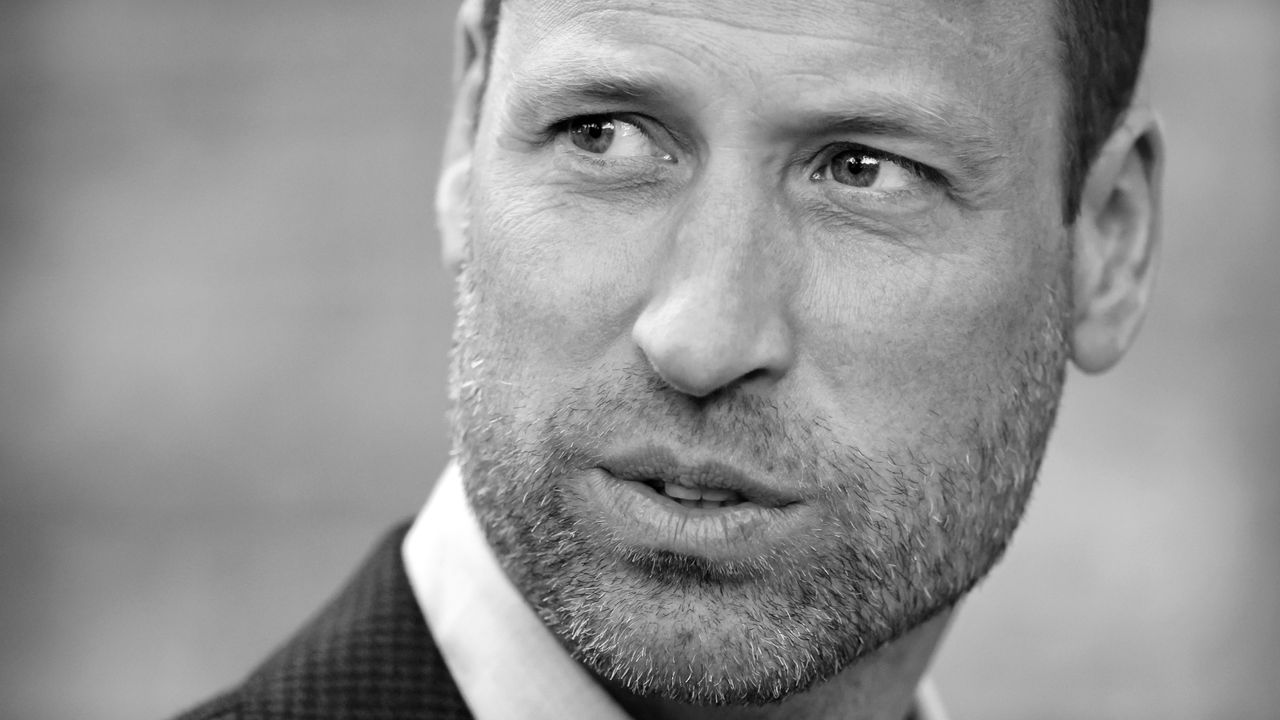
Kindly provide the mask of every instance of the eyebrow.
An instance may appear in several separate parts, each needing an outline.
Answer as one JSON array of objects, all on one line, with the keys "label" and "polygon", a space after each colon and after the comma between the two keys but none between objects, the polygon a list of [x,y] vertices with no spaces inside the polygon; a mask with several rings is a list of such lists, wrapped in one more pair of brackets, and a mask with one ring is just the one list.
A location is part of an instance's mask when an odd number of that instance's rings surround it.
[{"label": "eyebrow", "polygon": [[513,92],[510,98],[510,112],[522,118],[542,118],[549,115],[580,114],[582,101],[595,101],[603,104],[616,103],[629,103],[673,105],[686,95],[678,86],[676,79],[663,72],[636,68],[616,70],[599,63],[539,66],[517,73],[512,79]]},{"label": "eyebrow", "polygon": [[856,109],[817,112],[799,117],[794,125],[797,132],[813,134],[846,134],[912,140],[942,150],[946,156],[954,159],[960,178],[969,189],[969,194],[982,195],[990,192],[1008,156],[998,141],[998,133],[991,123],[970,108],[933,99],[922,101],[916,98],[876,93],[861,94],[856,100],[844,105]]},{"label": "eyebrow", "polygon": [[[856,95],[824,101],[822,109],[800,109],[795,116],[778,122],[779,134],[795,136],[855,135],[912,141],[937,149],[954,162],[952,168],[940,169],[960,181],[957,192],[973,202],[993,192],[1008,156],[1000,147],[998,130],[975,109],[961,103],[938,98],[887,93],[873,89],[858,91]],[[508,110],[518,118],[546,120],[583,114],[583,104],[618,105],[657,107],[683,115],[682,106],[694,94],[681,79],[661,70],[635,67],[619,68],[603,62],[582,60],[578,62],[542,63],[514,75]]]}]

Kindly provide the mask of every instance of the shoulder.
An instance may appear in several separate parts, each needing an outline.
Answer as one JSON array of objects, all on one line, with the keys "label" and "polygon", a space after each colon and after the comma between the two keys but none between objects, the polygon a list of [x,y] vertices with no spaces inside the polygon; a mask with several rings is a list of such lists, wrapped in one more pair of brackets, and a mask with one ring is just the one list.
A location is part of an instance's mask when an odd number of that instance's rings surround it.
[{"label": "shoulder", "polygon": [[261,665],[240,686],[187,712],[175,720],[302,720],[369,720],[408,717],[468,720],[470,716],[434,644],[405,575],[400,550],[408,523],[396,527],[383,539],[344,588],[294,636]]},{"label": "shoulder", "polygon": [[173,720],[249,720],[252,716],[246,715],[235,693],[229,693],[211,700],[178,716]]}]

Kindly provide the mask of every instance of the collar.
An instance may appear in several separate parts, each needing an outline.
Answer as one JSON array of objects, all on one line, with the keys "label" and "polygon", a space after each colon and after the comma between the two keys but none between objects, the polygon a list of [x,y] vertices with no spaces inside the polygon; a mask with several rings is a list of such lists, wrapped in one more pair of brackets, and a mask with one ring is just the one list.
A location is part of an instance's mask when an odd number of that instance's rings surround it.
[{"label": "collar", "polygon": [[[476,720],[591,718],[599,720],[630,720],[628,716],[584,668],[571,658],[505,575],[492,552],[467,501],[457,464],[449,463],[405,538],[402,550],[408,580],[445,664]],[[933,685],[927,677],[917,690],[915,716],[916,720],[947,720]]]},{"label": "collar", "polygon": [[476,720],[594,718],[601,720],[629,720],[627,715],[585,669],[571,658],[505,575],[493,554],[466,499],[457,465],[449,464],[406,537],[402,552],[409,581],[441,654],[455,682]]}]

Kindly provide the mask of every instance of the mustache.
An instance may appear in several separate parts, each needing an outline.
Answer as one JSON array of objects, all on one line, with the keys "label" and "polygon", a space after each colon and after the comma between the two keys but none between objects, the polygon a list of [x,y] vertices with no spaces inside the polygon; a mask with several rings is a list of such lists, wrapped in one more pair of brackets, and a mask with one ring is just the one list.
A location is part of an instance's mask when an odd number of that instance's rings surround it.
[{"label": "mustache", "polygon": [[539,439],[544,449],[551,448],[566,466],[593,466],[602,461],[602,448],[632,445],[663,445],[690,454],[726,459],[764,475],[805,478],[811,482],[857,475],[865,479],[883,477],[891,463],[871,459],[863,450],[839,437],[830,418],[818,409],[759,394],[738,386],[729,386],[703,398],[687,395],[670,387],[644,363],[634,363],[609,372],[607,382],[584,383],[573,388],[543,422]]}]

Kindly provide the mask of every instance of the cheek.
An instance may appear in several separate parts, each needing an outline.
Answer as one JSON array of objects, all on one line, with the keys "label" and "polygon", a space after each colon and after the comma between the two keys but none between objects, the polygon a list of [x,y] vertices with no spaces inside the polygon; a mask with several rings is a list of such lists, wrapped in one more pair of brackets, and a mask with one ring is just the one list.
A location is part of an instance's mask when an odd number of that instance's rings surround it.
[{"label": "cheek", "polygon": [[593,212],[549,188],[535,186],[512,187],[489,182],[489,191],[473,198],[472,208],[484,208],[473,216],[470,257],[479,291],[484,299],[481,309],[524,364],[544,367],[553,364],[566,370],[599,360],[627,339],[644,290],[636,251],[645,235],[633,217],[624,222],[611,214]]},{"label": "cheek", "polygon": [[831,390],[828,411],[847,420],[855,437],[879,438],[891,444],[919,446],[919,437],[962,439],[969,429],[994,418],[1006,404],[1025,371],[1027,353],[1046,343],[1046,321],[1056,321],[1056,304],[1046,288],[1059,286],[1064,257],[1053,249],[1054,238],[1047,228],[1011,227],[1005,219],[987,224],[992,237],[1035,238],[1031,241],[984,242],[988,252],[914,260],[874,268],[842,283],[832,323],[807,333],[810,365],[823,375],[819,381]]}]

